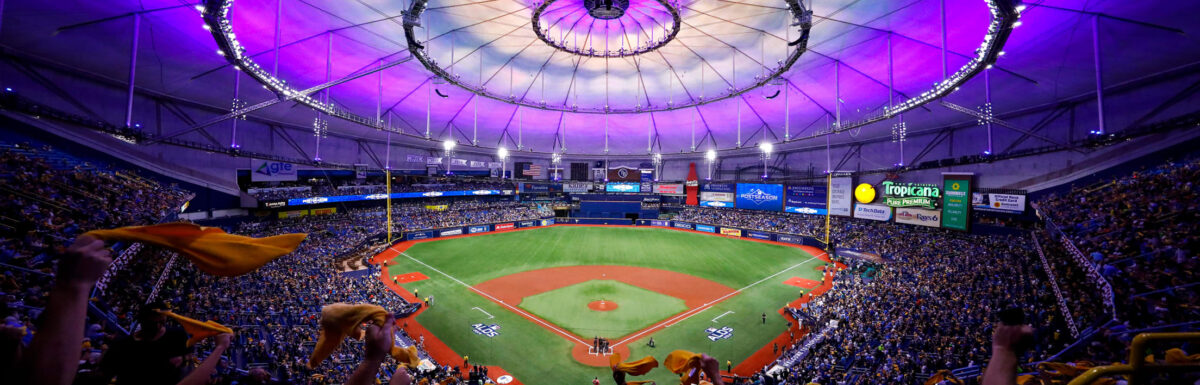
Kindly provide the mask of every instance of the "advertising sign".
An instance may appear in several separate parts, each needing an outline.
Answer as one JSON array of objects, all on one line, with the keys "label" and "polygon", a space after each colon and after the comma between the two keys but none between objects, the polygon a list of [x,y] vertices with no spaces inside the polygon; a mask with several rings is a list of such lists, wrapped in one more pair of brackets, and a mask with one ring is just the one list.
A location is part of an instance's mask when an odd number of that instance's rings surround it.
[{"label": "advertising sign", "polygon": [[620,167],[609,169],[607,172],[607,180],[619,182],[641,182],[641,173],[639,169],[625,166],[618,166]]},{"label": "advertising sign", "polygon": [[519,222],[518,227],[532,227],[536,226],[536,222],[532,221],[521,221],[523,222]]},{"label": "advertising sign", "polygon": [[701,185],[701,191],[704,192],[708,191],[715,192],[726,192],[731,193],[736,192],[736,184],[730,183],[705,183]]},{"label": "advertising sign", "polygon": [[498,224],[494,225],[494,229],[497,231],[504,230],[510,230],[514,228],[514,223],[501,223],[503,224]]},{"label": "advertising sign", "polygon": [[1016,214],[1022,214],[1025,210],[1025,195],[1013,194],[979,193],[972,193],[972,207],[977,210],[986,211]]},{"label": "advertising sign", "polygon": [[943,189],[944,193],[943,206],[942,227],[964,231],[969,231],[971,181],[974,174],[966,173],[943,173]]},{"label": "advertising sign", "polygon": [[895,222],[909,224],[931,227],[940,227],[941,221],[941,210],[929,210],[913,208],[895,208]]},{"label": "advertising sign", "polygon": [[606,192],[624,193],[637,193],[641,191],[641,183],[632,183],[614,182],[612,183],[607,183],[605,189]]},{"label": "advertising sign", "polygon": [[716,232],[716,228],[713,226],[708,225],[696,224],[695,226],[695,230],[700,231],[714,233]]},{"label": "advertising sign", "polygon": [[855,204],[854,217],[856,218],[880,221],[887,221],[891,219],[892,215],[892,208],[888,206],[884,205]]},{"label": "advertising sign", "polygon": [[798,244],[805,244],[804,238],[797,236],[792,235],[778,234],[776,240],[780,242]]},{"label": "advertising sign", "polygon": [[829,197],[829,210],[830,215],[847,216],[852,216],[852,192],[853,190],[851,177],[841,177],[830,180]]},{"label": "advertising sign", "polygon": [[713,207],[730,208],[734,207],[734,204],[729,202],[716,201],[712,201],[700,200],[700,206],[707,207]]},{"label": "advertising sign", "polygon": [[651,220],[650,223],[651,226],[665,227],[669,227],[669,221],[661,220]]},{"label": "advertising sign", "polygon": [[739,183],[737,187],[735,208],[743,209],[773,211],[782,211],[783,205],[783,186],[779,184],[761,184]]},{"label": "advertising sign", "polygon": [[297,171],[296,166],[290,163],[261,160],[252,160],[251,169],[251,180],[255,182],[264,181],[297,181]]},{"label": "advertising sign", "polygon": [[468,233],[475,234],[475,233],[479,233],[488,232],[489,230],[488,226],[484,225],[480,225],[482,226],[470,226],[468,229]]},{"label": "advertising sign", "polygon": [[587,192],[591,190],[592,184],[589,182],[568,182],[563,185],[563,192]]},{"label": "advertising sign", "polygon": [[683,184],[655,184],[653,188],[653,192],[659,194],[683,195],[685,191]]},{"label": "advertising sign", "polygon": [[819,215],[826,215],[827,211],[826,207],[827,191],[826,186],[786,186],[786,198],[784,211],[795,213]]},{"label": "advertising sign", "polygon": [[[365,195],[346,195],[322,197],[300,198],[294,198],[287,201],[288,206],[328,203],[360,201],[367,200],[378,200],[388,198],[388,194],[367,194]],[[441,191],[419,192],[391,193],[391,199],[404,199],[434,197],[475,196],[480,196],[501,195],[501,190],[475,190],[471,191]]]},{"label": "advertising sign", "polygon": [[742,235],[742,230],[738,229],[730,228],[721,228],[720,233],[723,235],[741,237]]},{"label": "advertising sign", "polygon": [[555,221],[552,219],[544,219],[540,221],[542,227],[543,226],[549,226],[555,224]]},{"label": "advertising sign", "polygon": [[691,230],[695,228],[693,226],[691,223],[681,222],[677,222],[677,221],[673,223],[673,227],[678,228]]},{"label": "advertising sign", "polygon": [[434,232],[430,231],[423,231],[419,232],[411,232],[406,235],[407,240],[414,240],[431,238],[434,236]]},{"label": "advertising sign", "polygon": [[747,237],[752,238],[766,240],[771,240],[771,235],[767,233],[758,232],[754,231],[747,231],[746,234]]},{"label": "advertising sign", "polygon": [[457,229],[441,231],[439,235],[443,237],[450,236],[459,235],[463,234],[463,230],[461,228]]},{"label": "advertising sign", "polygon": [[699,196],[701,201],[729,202],[731,203],[735,201],[735,193],[731,192],[711,192],[705,191],[701,192]]},{"label": "advertising sign", "polygon": [[931,184],[903,183],[898,183],[890,181],[885,181],[880,184],[884,199],[884,204],[893,207],[920,207],[928,209],[932,209],[936,207],[941,197],[940,189],[935,185]]}]

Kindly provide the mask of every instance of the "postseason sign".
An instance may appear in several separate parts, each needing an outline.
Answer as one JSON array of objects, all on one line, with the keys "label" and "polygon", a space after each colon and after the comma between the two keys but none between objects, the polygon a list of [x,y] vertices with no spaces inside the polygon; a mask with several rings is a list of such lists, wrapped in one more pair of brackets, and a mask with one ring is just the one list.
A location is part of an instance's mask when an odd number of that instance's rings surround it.
[{"label": "postseason sign", "polygon": [[785,212],[806,214],[823,215],[827,214],[826,208],[827,190],[826,186],[786,186]]},{"label": "postseason sign", "polygon": [[783,207],[783,186],[779,184],[760,184],[738,183],[737,187],[735,207],[742,209],[773,211],[781,211]]}]

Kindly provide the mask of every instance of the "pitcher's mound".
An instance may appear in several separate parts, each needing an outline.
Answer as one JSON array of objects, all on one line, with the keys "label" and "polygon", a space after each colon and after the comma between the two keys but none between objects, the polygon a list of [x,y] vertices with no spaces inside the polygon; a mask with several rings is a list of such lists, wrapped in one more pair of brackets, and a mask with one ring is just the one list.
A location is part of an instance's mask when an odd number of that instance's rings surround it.
[{"label": "pitcher's mound", "polygon": [[594,311],[608,311],[615,310],[618,306],[615,302],[602,300],[600,301],[593,301],[588,304],[588,308]]}]

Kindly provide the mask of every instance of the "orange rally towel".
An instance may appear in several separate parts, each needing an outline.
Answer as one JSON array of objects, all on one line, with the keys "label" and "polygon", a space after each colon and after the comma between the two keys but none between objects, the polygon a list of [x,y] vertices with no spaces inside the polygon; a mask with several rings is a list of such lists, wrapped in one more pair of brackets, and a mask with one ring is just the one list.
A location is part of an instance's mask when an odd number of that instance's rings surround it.
[{"label": "orange rally towel", "polygon": [[286,234],[262,238],[255,238],[225,233],[222,229],[179,222],[147,226],[132,226],[106,230],[95,230],[83,234],[107,241],[123,241],[148,243],[172,249],[186,256],[201,270],[213,275],[224,276],[236,276],[248,273],[283,255],[293,252],[307,236],[307,234]]},{"label": "orange rally towel", "polygon": [[406,348],[401,348],[397,346],[393,346],[391,349],[390,355],[399,363],[404,365],[411,369],[415,369],[420,364],[420,360],[416,346],[410,346]]},{"label": "orange rally towel", "polygon": [[698,383],[702,384],[706,382],[698,380],[703,370],[702,365],[702,355],[684,350],[674,350],[663,360],[663,366],[674,373],[680,375],[681,384],[694,384]]},{"label": "orange rally towel", "polygon": [[1195,354],[1189,355],[1181,349],[1177,348],[1174,348],[1167,351],[1165,357],[1167,364],[1188,364],[1200,362],[1200,354]]},{"label": "orange rally towel", "polygon": [[332,354],[347,336],[356,339],[362,339],[364,332],[358,327],[363,323],[369,321],[381,327],[386,320],[387,312],[380,306],[368,304],[357,304],[335,303],[323,307],[320,321],[321,331],[316,345],[307,365],[309,369],[313,369]]},{"label": "orange rally towel", "polygon": [[623,372],[633,376],[640,376],[645,374],[659,365],[656,359],[651,356],[647,356],[639,360],[621,363],[622,358],[619,353],[614,353],[610,358],[610,366],[614,372]]},{"label": "orange rally towel", "polygon": [[190,347],[194,345],[205,338],[225,333],[233,334],[233,330],[212,320],[202,322],[198,320],[179,315],[169,311],[158,311],[163,315],[173,319],[182,325],[186,333],[190,336],[186,346]]}]

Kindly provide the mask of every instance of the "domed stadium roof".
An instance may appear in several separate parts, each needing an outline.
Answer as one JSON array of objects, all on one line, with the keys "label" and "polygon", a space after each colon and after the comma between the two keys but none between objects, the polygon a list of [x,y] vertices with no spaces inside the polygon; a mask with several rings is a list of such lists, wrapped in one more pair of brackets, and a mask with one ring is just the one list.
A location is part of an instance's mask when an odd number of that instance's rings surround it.
[{"label": "domed stadium roof", "polygon": [[[1136,2],[1043,1],[1022,6],[1019,20],[1009,0],[946,1],[932,0],[877,1],[651,0],[404,0],[211,0],[202,5],[163,0],[10,3],[6,28],[25,32],[2,38],[7,46],[115,79],[125,78],[129,47],[111,44],[115,35],[128,42],[131,13],[139,13],[143,29],[139,57],[138,87],[216,106],[231,106],[237,84],[239,106],[286,98],[250,113],[268,119],[321,128],[347,136],[381,138],[389,131],[405,134],[396,140],[453,139],[462,144],[572,154],[664,154],[745,147],[750,152],[761,141],[776,142],[779,149],[824,145],[823,133],[834,132],[833,143],[888,138],[901,111],[909,132],[974,119],[922,95],[947,95],[943,100],[975,110],[985,105],[984,81],[991,87],[991,107],[1005,112],[1094,91],[1092,22],[1097,18],[1102,57],[1123,58],[1156,55],[1155,61],[1107,60],[1106,80],[1118,82],[1200,60],[1189,12],[1171,11]],[[945,89],[947,79],[962,89]],[[320,90],[302,98],[300,90]],[[989,66],[988,49],[997,61]]]}]

